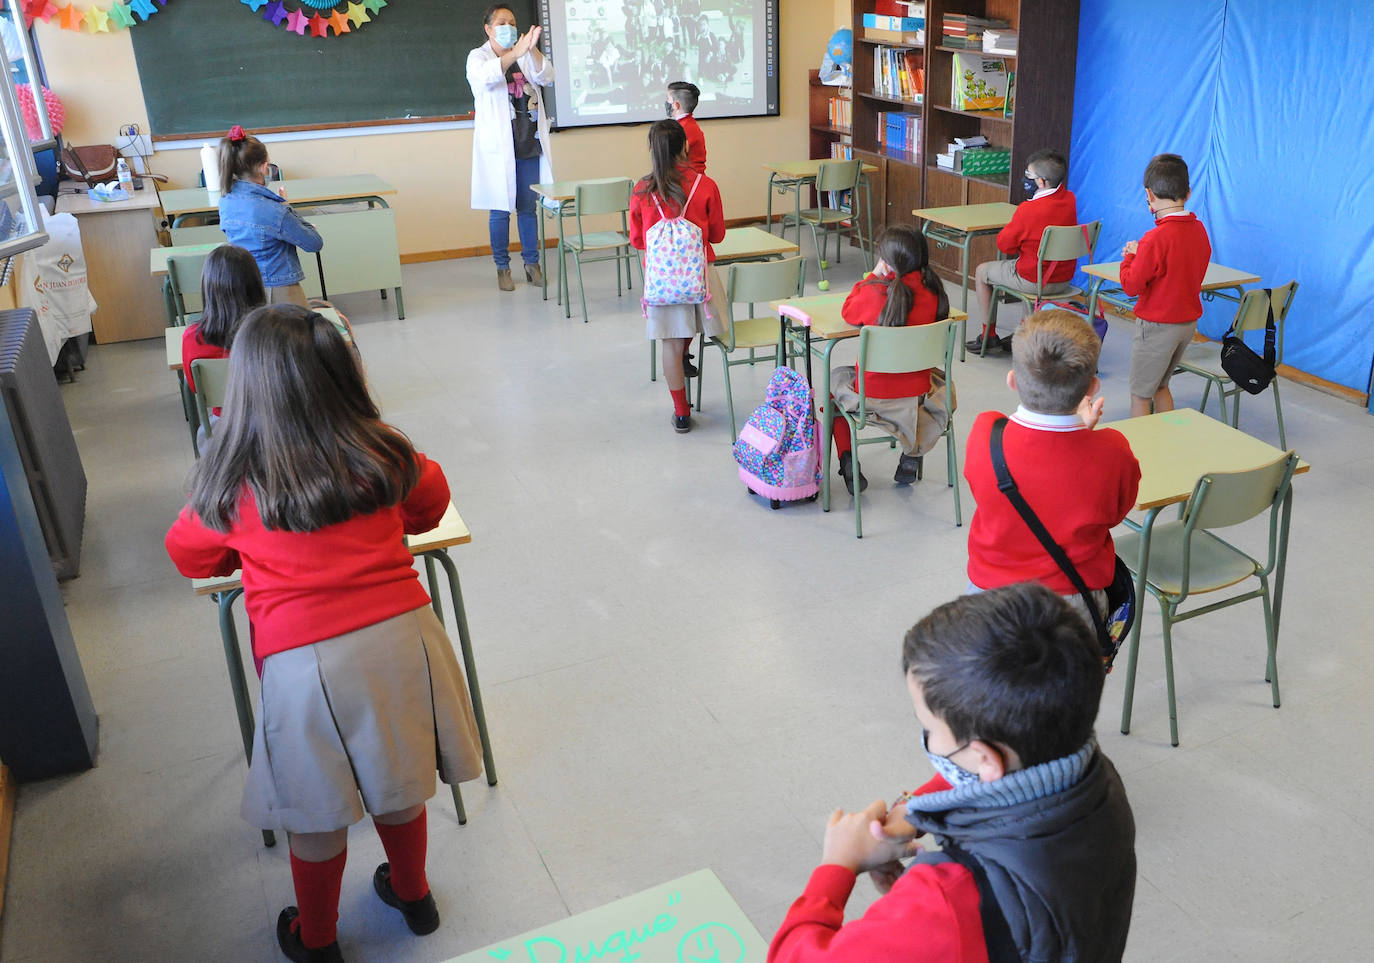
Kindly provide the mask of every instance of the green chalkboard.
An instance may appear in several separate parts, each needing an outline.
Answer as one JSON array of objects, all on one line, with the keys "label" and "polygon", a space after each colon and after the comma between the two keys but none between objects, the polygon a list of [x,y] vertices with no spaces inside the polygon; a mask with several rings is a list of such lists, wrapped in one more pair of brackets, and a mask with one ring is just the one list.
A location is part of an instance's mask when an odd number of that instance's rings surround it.
[{"label": "green chalkboard", "polygon": [[[491,0],[391,0],[354,31],[340,37],[310,38],[271,23],[238,0],[177,0],[130,31],[153,136],[219,133],[236,123],[250,129],[357,123],[382,120],[467,115],[474,103],[465,76],[466,54],[485,40],[481,17]],[[521,27],[530,25],[534,0],[511,0]],[[298,0],[284,0],[285,10],[310,9]]]}]

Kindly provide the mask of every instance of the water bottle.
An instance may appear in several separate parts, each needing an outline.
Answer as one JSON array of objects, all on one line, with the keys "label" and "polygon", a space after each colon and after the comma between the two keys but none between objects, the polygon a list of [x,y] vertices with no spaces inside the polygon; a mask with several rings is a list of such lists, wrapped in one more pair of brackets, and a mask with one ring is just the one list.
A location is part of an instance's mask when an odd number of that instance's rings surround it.
[{"label": "water bottle", "polygon": [[124,157],[119,157],[117,164],[117,176],[119,187],[126,191],[131,197],[134,189],[132,175],[129,167]]}]

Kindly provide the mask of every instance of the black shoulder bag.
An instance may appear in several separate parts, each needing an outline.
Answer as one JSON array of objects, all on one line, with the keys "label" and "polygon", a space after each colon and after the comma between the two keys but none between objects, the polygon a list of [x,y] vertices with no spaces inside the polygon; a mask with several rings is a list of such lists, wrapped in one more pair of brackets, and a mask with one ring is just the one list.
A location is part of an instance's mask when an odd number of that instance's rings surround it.
[{"label": "black shoulder bag", "polygon": [[1024,499],[1008,469],[1004,455],[1002,439],[1008,419],[1002,416],[993,423],[990,436],[990,452],[999,490],[1003,492],[1041,544],[1068,578],[1083,599],[1100,645],[1105,671],[1109,673],[1118,651],[1135,618],[1135,583],[1131,572],[1120,558],[1116,557],[1113,581],[1106,589],[1108,617],[1105,621],[1081,575]]},{"label": "black shoulder bag", "polygon": [[1220,359],[1221,367],[1237,386],[1251,394],[1258,395],[1267,388],[1275,376],[1276,353],[1275,349],[1276,329],[1272,299],[1272,289],[1262,289],[1268,301],[1268,314],[1265,330],[1264,353],[1262,357],[1249,347],[1235,331],[1234,323],[1223,337]]}]

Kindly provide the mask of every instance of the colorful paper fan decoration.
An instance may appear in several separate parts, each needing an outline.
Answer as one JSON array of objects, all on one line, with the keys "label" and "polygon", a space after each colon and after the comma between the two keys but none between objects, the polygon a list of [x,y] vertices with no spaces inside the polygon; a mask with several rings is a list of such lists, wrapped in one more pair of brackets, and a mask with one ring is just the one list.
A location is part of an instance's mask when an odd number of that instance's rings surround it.
[{"label": "colorful paper fan decoration", "polygon": [[[29,83],[15,84],[16,94],[29,138],[35,141],[39,140],[42,136],[37,115],[32,87]],[[65,109],[59,98],[48,88],[44,86],[41,93],[45,100],[53,134],[60,134],[64,126],[65,118]]]},{"label": "colorful paper fan decoration", "polygon": [[260,11],[263,20],[304,37],[308,26],[311,38],[337,37],[352,32],[373,20],[372,16],[386,6],[389,0],[302,0],[291,10],[283,0],[240,0],[255,13]]},{"label": "colorful paper fan decoration", "polygon": [[167,4],[168,0],[117,0],[105,8],[96,4],[82,9],[73,3],[59,5],[49,0],[23,0],[22,5],[27,28],[37,19],[49,24],[56,18],[60,28],[77,32],[106,33],[146,21]]}]

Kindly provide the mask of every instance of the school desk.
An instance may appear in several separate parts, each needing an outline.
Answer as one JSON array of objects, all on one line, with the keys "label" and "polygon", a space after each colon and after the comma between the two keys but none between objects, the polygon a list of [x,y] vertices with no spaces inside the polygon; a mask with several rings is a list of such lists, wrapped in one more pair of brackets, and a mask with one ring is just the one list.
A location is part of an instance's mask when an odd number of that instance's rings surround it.
[{"label": "school desk", "polygon": [[776,236],[766,229],[752,226],[726,229],[724,240],[713,245],[715,256],[714,264],[719,267],[737,262],[771,260],[798,254],[800,249],[798,244]]},{"label": "school desk", "polygon": [[[1205,474],[1247,470],[1268,463],[1282,455],[1284,451],[1195,410],[1186,408],[1131,418],[1102,425],[1122,432],[1140,464],[1141,476],[1134,510],[1146,513],[1140,524],[1128,519],[1125,524],[1141,533],[1137,567],[1136,616],[1131,636],[1123,719],[1130,709],[1141,628],[1152,530],[1159,511],[1171,505],[1181,505],[1189,499],[1199,479]],[[1276,635],[1280,621],[1292,496],[1291,486],[1282,508],[1272,608]],[[1294,474],[1308,473],[1310,465],[1300,460]]]},{"label": "school desk", "polygon": [[[961,253],[961,308],[965,313],[968,307],[969,263],[971,246],[976,238],[999,233],[1011,220],[1017,206],[1006,202],[988,203],[912,210],[913,215],[923,219],[922,234],[938,247],[958,247]],[[966,320],[960,322],[959,343],[960,361],[966,360],[965,342],[967,333]]]},{"label": "school desk", "polygon": [[[319,207],[366,202],[369,207],[389,208],[384,196],[397,194],[396,188],[375,175],[360,174],[276,181],[268,183],[269,189],[286,191],[286,198],[291,207]],[[183,221],[194,219],[209,223],[218,222],[218,192],[213,196],[204,187],[161,191],[161,206],[175,228],[183,226]]]},{"label": "school desk", "polygon": [[[801,196],[804,189],[816,182],[821,162],[844,162],[838,159],[812,159],[803,161],[771,162],[762,165],[769,173],[766,195],[766,213],[765,228],[771,232],[773,197],[774,189],[780,194],[792,192],[794,196],[794,209],[799,239],[800,231]],[[879,169],[876,165],[863,161],[860,166],[859,186],[863,189],[865,201],[865,230],[860,234],[868,239],[870,244],[874,243],[871,205],[871,190],[867,175],[877,173]],[[854,213],[857,217],[858,204],[856,197],[853,202]]]},{"label": "school desk", "polygon": [[[789,340],[821,358],[820,388],[814,392],[817,403],[822,406],[830,396],[831,358],[834,348],[843,341],[858,336],[862,326],[850,325],[841,316],[842,305],[848,296],[848,291],[770,302],[770,307],[780,315],[780,353],[787,358]],[[830,480],[827,474],[821,481],[822,507],[829,511]],[[830,443],[830,433],[822,416],[820,420],[822,432],[820,452],[824,452]],[[964,311],[951,308],[948,319],[963,323],[968,318]],[[817,340],[825,342],[823,350],[812,345]]]},{"label": "school desk", "polygon": [[125,201],[100,202],[91,199],[88,193],[65,193],[58,196],[55,212],[74,214],[78,219],[90,290],[98,306],[92,317],[92,334],[97,343],[156,338],[165,325],[163,303],[156,284],[142,271],[145,252],[158,246],[156,226],[157,192],[149,189],[135,192],[133,198]]},{"label": "school desk", "polygon": [[[405,319],[401,271],[393,214],[388,208],[314,215],[309,221],[320,233],[324,242],[321,257],[324,266],[326,286],[331,295],[378,290],[384,300],[387,288],[394,288],[398,319]],[[215,224],[195,227],[174,228],[171,232],[173,247],[158,249],[149,255],[150,268],[154,274],[166,273],[166,256],[201,252],[226,241],[223,232]],[[302,284],[308,297],[322,297],[314,254],[298,250],[298,256],[305,274]]]},{"label": "school desk", "polygon": [[562,303],[565,288],[561,268],[563,261],[561,250],[563,231],[562,221],[564,216],[572,212],[578,181],[564,181],[531,185],[531,190],[541,199],[537,204],[539,213],[538,230],[541,272],[541,288],[543,300],[547,300],[547,262],[545,217],[555,217],[558,222],[560,275],[557,291],[558,303]]},{"label": "school desk", "polygon": [[[1121,261],[1087,265],[1080,269],[1092,278],[1088,294],[1088,319],[1094,318],[1098,302],[1102,301],[1126,312],[1132,312],[1136,299],[1125,294],[1120,287],[1120,271]],[[1258,275],[1209,262],[1200,290],[1204,299],[1209,300],[1219,297],[1238,302],[1243,295],[1244,285],[1257,283],[1261,280]],[[1108,281],[1113,287],[1103,290]]]},{"label": "school desk", "polygon": [[[443,612],[435,568],[436,560],[444,569],[447,577],[468,687],[481,742],[487,783],[494,786],[497,779],[457,570],[447,551],[450,547],[471,543],[471,534],[451,501],[438,526],[428,532],[405,537],[412,556],[423,556],[432,606],[442,624]],[[243,657],[233,616],[233,603],[244,592],[239,572],[230,575],[190,580],[196,595],[209,595],[218,605],[221,636],[236,710],[247,761],[251,762],[254,727],[254,717],[243,664]],[[454,783],[451,788],[459,823],[465,824],[467,819],[458,783]],[[263,830],[265,845],[274,846],[275,838],[271,830]]]}]

